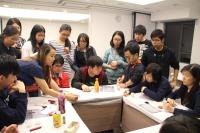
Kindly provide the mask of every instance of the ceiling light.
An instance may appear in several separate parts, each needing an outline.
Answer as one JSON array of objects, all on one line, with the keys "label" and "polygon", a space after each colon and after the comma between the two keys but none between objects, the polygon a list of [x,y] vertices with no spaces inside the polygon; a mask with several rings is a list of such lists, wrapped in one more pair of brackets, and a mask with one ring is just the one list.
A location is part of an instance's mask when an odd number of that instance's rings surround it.
[{"label": "ceiling light", "polygon": [[116,0],[119,1],[129,3],[141,5],[146,5],[159,2],[163,1],[165,0]]},{"label": "ceiling light", "polygon": [[77,21],[84,20],[89,18],[89,15],[87,14],[72,13],[62,12],[49,11],[39,10],[24,9],[10,8],[0,7],[0,16],[12,17],[27,18],[39,19],[56,20],[60,20]]}]

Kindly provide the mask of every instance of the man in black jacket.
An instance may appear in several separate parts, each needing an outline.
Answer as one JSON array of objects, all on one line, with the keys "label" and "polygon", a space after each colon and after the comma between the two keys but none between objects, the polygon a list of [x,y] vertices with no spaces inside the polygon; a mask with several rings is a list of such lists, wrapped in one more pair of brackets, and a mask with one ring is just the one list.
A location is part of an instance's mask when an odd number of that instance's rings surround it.
[{"label": "man in black jacket", "polygon": [[174,76],[172,78],[171,86],[174,88],[176,86],[176,82],[179,70],[179,62],[176,57],[174,53],[168,47],[164,45],[164,32],[163,34],[162,30],[156,29],[151,34],[151,36],[153,47],[150,48],[146,50],[143,54],[142,59],[142,63],[146,66],[151,63],[156,63],[160,65],[162,69],[162,75],[165,76],[168,80],[169,76],[169,71],[170,65],[173,69],[174,67]]},{"label": "man in black jacket", "polygon": [[139,58],[140,59],[141,59],[144,51],[152,46],[152,45],[151,41],[145,38],[146,34],[146,30],[145,26],[141,25],[137,25],[134,29],[134,37],[133,37],[134,39],[129,41],[128,43],[138,43],[139,47],[140,47]]},{"label": "man in black jacket", "polygon": [[25,89],[24,83],[16,79],[16,75],[19,73],[20,69],[20,68],[14,56],[6,55],[0,55],[0,130],[5,126],[7,126],[11,124],[19,124],[24,122],[26,116],[27,104],[27,95]]}]

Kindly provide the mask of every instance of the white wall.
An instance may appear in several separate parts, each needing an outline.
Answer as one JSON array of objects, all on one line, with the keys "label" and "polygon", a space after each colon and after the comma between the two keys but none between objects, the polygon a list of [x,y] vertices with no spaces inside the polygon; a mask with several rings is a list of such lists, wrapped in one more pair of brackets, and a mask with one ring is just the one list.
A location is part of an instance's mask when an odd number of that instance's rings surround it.
[{"label": "white wall", "polygon": [[[46,35],[45,40],[47,42],[49,42],[49,40],[53,40],[58,38],[59,34],[59,29],[62,24],[66,23],[72,26],[72,32],[70,38],[71,41],[75,41],[76,42],[78,35],[83,32],[88,34],[88,23],[73,22],[59,21],[42,20],[30,19],[20,19],[20,20],[22,24],[22,37],[23,37],[27,40],[29,38],[32,27],[36,24],[40,24],[43,25],[46,31]],[[7,22],[8,18],[3,18],[3,26],[4,28]]]},{"label": "white wall", "polygon": [[200,13],[199,15],[200,9],[194,8],[189,8],[190,7],[186,8],[178,9],[166,10],[158,12],[152,13],[152,17],[151,20],[154,21],[161,22],[161,23],[156,26],[159,27],[163,27],[163,23],[162,22],[173,21],[191,20],[196,20],[195,23],[194,33],[193,40],[191,56],[191,63],[196,63],[200,64],[200,57],[199,53],[200,49],[200,30]]},{"label": "white wall", "polygon": [[93,9],[90,9],[89,31],[91,45],[95,47],[96,50],[98,55],[102,58],[106,49],[110,48],[110,42],[112,35],[116,30],[120,30],[124,32],[125,36],[125,40],[126,42],[130,40],[132,37],[132,16],[131,12],[127,12],[116,10],[101,9],[95,8],[91,8]]},{"label": "white wall", "polygon": [[199,19],[195,21],[195,27],[194,32],[193,43],[192,50],[191,59],[191,63],[196,63],[200,64],[200,53],[199,55],[200,47],[200,16]]},{"label": "white wall", "polygon": [[146,38],[150,40],[150,35],[153,30],[155,30],[156,26],[154,21],[153,23],[151,20],[151,15],[146,14],[136,13],[136,18],[135,16],[136,19],[135,24],[136,26],[140,24],[144,25],[145,26],[147,31],[146,36]]}]

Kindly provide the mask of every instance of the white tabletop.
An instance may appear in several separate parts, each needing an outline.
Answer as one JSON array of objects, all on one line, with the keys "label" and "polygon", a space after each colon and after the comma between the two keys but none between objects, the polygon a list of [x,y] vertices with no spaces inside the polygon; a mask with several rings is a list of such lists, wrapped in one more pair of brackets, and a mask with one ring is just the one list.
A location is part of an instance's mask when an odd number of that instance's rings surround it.
[{"label": "white tabletop", "polygon": [[[43,127],[37,130],[31,132],[35,133],[33,132],[38,133],[63,133],[64,131],[72,121],[74,121],[79,122],[80,126],[77,131],[77,133],[90,133],[89,129],[87,127],[80,118],[76,112],[71,104],[72,103],[66,102],[65,106],[66,108],[66,112],[64,115],[66,120],[66,124],[64,124],[60,127],[58,128],[54,128],[53,124],[53,120],[52,116],[48,116],[47,114],[52,111],[56,111],[57,109],[57,103],[55,104],[50,104],[48,101],[49,99],[54,100],[57,102],[57,99],[47,96],[45,97],[39,97],[29,98],[28,101],[28,109],[29,111],[32,110],[34,111],[39,110],[38,112],[42,114],[41,116],[36,113],[37,114],[33,115],[33,118],[28,119],[21,125],[19,125],[19,132],[23,133],[27,133],[30,132],[29,130],[36,127],[40,126]],[[42,106],[47,106],[44,110]]]},{"label": "white tabletop", "polygon": [[152,100],[146,96],[142,93],[137,93],[132,96],[133,95],[131,95],[127,97],[123,97],[123,101],[130,106],[138,110],[143,113],[147,116],[159,123],[163,122],[165,119],[173,115],[172,113],[167,112],[162,109],[161,109],[157,106],[162,105],[162,102],[157,102]]},{"label": "white tabletop", "polygon": [[91,92],[84,92],[81,90],[74,88],[63,88],[62,90],[65,92],[69,92],[79,95],[79,97],[77,103],[86,102],[91,102],[106,101],[110,100],[123,98],[123,90],[118,88],[116,85],[108,85],[106,86],[100,87],[100,91],[98,93],[94,92],[94,90],[93,88]]},{"label": "white tabletop", "polygon": [[159,133],[159,132],[161,125],[161,124],[153,126],[152,126],[145,128],[133,131],[127,133]]}]

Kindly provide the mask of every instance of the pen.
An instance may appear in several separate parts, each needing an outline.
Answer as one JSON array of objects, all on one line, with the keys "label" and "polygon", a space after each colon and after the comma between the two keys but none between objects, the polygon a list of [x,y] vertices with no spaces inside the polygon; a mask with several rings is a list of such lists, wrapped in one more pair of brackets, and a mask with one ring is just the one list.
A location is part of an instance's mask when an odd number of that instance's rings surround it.
[{"label": "pen", "polygon": [[37,130],[41,128],[41,126],[36,127],[29,130],[31,131],[29,132]]}]

